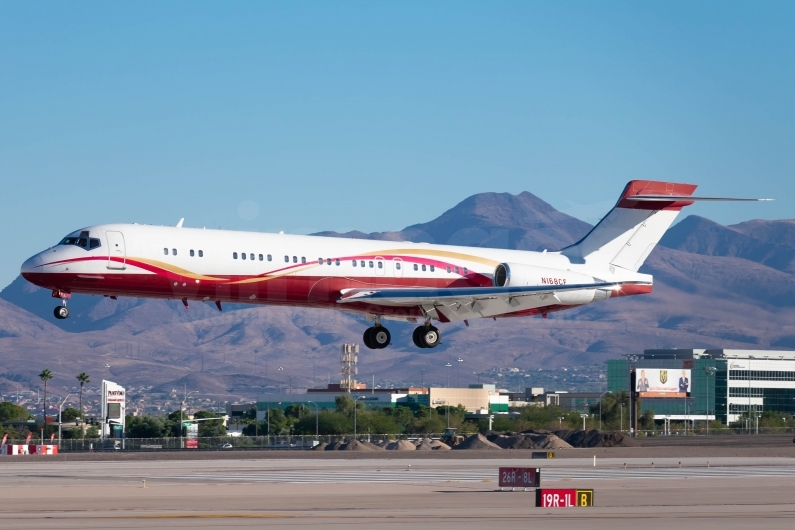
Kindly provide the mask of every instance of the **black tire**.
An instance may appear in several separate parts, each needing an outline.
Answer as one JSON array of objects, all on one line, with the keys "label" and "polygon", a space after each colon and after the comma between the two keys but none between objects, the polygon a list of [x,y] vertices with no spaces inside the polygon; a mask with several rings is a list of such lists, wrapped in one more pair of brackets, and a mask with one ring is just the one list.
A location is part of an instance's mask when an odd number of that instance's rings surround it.
[{"label": "black tire", "polygon": [[418,347],[419,348],[426,348],[426,347],[422,342],[420,336],[421,332],[424,330],[424,326],[420,326],[416,328],[415,327],[412,338],[414,345]]},{"label": "black tire", "polygon": [[363,341],[366,347],[370,349],[377,349],[373,344],[371,341],[371,335],[373,328],[367,328],[364,333],[363,336]]},{"label": "black tire", "polygon": [[60,319],[65,319],[69,317],[69,311],[67,307],[65,306],[57,306],[54,310],[54,314],[55,318]]},{"label": "black tire", "polygon": [[391,338],[391,334],[386,328],[382,326],[371,328],[370,339],[371,344],[377,349],[381,349],[385,348],[390,344]]},{"label": "black tire", "polygon": [[426,348],[433,348],[439,345],[441,340],[441,335],[437,328],[433,326],[423,326],[423,327],[419,336],[421,341]]}]

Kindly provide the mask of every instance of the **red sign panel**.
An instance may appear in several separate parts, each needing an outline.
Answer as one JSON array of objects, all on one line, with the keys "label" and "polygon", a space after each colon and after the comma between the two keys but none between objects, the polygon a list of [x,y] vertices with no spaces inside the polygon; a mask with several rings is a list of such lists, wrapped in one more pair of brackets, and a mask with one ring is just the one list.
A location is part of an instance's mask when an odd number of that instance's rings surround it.
[{"label": "red sign panel", "polygon": [[185,447],[189,449],[197,449],[198,447],[198,439],[187,439],[185,442]]},{"label": "red sign panel", "polygon": [[499,487],[514,487],[533,488],[538,487],[540,474],[540,470],[536,468],[517,468],[499,467]]},{"label": "red sign panel", "polygon": [[559,489],[536,489],[536,507],[553,508],[584,507],[593,506],[593,490]]}]

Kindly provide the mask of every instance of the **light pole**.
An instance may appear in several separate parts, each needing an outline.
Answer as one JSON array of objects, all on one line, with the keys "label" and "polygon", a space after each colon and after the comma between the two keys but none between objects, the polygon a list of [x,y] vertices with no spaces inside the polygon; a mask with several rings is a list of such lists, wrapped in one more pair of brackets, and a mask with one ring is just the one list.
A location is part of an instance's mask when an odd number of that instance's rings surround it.
[{"label": "light pole", "polygon": [[458,359],[457,357],[457,378],[458,380],[457,383],[459,389],[461,387],[460,382],[460,363],[464,362],[463,361],[463,359],[459,357]]},{"label": "light pole", "polygon": [[106,380],[109,379],[109,370],[110,366],[109,364],[105,364],[104,366],[106,370]]},{"label": "light pole", "polygon": [[[452,364],[448,362],[444,365],[447,369],[448,368],[452,367]],[[449,371],[448,369],[447,376],[447,388],[449,388]]]},{"label": "light pole", "polygon": [[425,368],[421,369],[421,388],[424,388],[424,374]]},{"label": "light pole", "polygon": [[186,388],[186,383],[184,383],[184,398],[181,404],[180,411],[180,448],[184,448],[183,423],[184,419],[183,418],[183,410],[185,406],[187,399],[188,395],[194,393],[198,393],[198,391],[192,391],[189,393]]},{"label": "light pole", "polygon": [[706,373],[707,379],[707,386],[706,405],[707,403],[706,412],[706,432],[709,436],[709,406],[710,402],[709,383],[710,376],[714,377],[716,373],[717,368],[713,366],[705,366],[704,369]]},{"label": "light pole", "polygon": [[318,417],[319,419],[319,409],[318,405],[314,402],[313,401],[309,401],[306,403],[311,403],[315,405],[316,411],[316,440],[318,437],[319,429],[318,427],[319,423]]},{"label": "light pole", "polygon": [[600,399],[599,406],[600,404],[599,419],[599,429],[601,432],[602,426],[602,400],[606,393],[611,393],[610,391],[606,391],[600,395]]},{"label": "light pole", "polygon": [[284,369],[284,368],[280,366],[277,371],[283,371]]},{"label": "light pole", "polygon": [[73,396],[73,394],[68,394],[61,402],[59,406],[59,415],[58,420],[59,418],[58,435],[58,443],[60,448],[61,443],[62,433],[61,427],[62,419],[62,412],[63,406],[67,399],[71,396]]},{"label": "light pole", "polygon": [[622,403],[620,403],[620,432],[623,432],[623,410],[624,404]]},{"label": "light pole", "polygon": [[586,417],[587,419],[589,415],[587,414],[581,414],[581,415],[583,422],[583,431],[587,430],[586,429]]},{"label": "light pole", "polygon": [[562,419],[564,419],[564,417],[558,417],[559,421],[559,428],[562,429]]}]

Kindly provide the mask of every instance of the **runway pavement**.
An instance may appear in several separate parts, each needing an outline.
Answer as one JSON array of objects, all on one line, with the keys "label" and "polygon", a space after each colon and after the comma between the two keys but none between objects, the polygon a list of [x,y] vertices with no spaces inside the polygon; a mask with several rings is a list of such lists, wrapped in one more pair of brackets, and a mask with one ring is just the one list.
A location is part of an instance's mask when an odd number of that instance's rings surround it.
[{"label": "runway pavement", "polygon": [[[795,482],[795,458],[714,458],[708,462],[704,458],[622,459],[591,459],[531,460],[526,458],[413,460],[358,459],[354,460],[259,459],[117,462],[47,461],[44,456],[38,460],[0,459],[0,528],[181,528],[254,527],[295,528],[323,527],[403,528],[409,525],[431,525],[442,530],[541,524],[563,528],[634,529],[640,524],[646,530],[685,526],[701,528],[791,528],[795,515],[792,487]],[[497,470],[500,465],[541,467],[542,487],[594,488],[596,504],[595,508],[535,509],[532,491],[498,491]]]}]

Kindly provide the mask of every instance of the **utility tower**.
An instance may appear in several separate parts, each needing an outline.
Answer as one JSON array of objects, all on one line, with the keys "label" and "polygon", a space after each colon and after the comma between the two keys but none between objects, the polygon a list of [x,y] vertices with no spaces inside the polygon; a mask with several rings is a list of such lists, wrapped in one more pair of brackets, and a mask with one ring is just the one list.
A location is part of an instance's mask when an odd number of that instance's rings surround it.
[{"label": "utility tower", "polygon": [[352,388],[358,383],[354,378],[358,373],[358,369],[356,365],[358,360],[359,346],[358,344],[343,344],[342,347],[341,366],[342,364],[341,372],[343,377],[340,383],[340,387],[346,390],[346,392],[350,393]]}]

